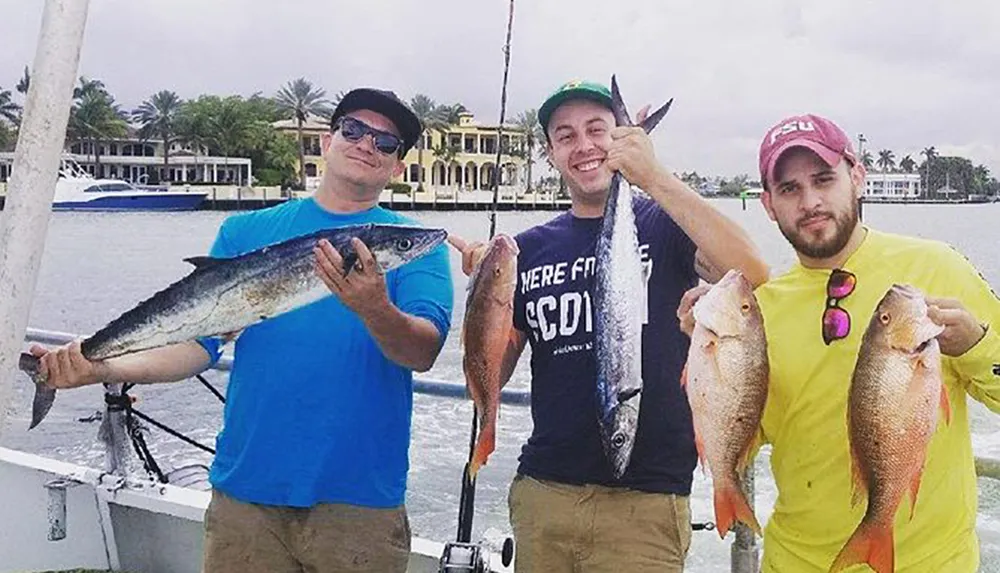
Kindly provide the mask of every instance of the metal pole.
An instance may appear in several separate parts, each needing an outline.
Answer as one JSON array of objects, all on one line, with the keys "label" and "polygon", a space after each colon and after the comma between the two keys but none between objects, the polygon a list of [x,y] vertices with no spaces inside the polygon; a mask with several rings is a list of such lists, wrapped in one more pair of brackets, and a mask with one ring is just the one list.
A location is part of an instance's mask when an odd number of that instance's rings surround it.
[{"label": "metal pole", "polygon": [[[759,556],[754,531],[739,521],[735,527],[735,539],[731,545],[731,573],[757,573],[759,564]],[[751,509],[755,509],[755,483],[754,483],[756,459],[748,465],[742,477],[743,489]]]},{"label": "metal pole", "polygon": [[34,61],[33,72],[16,149],[5,208],[0,217],[0,294],[0,324],[5,325],[0,331],[0,436],[4,428],[16,374],[16,366],[26,330],[48,227],[60,159],[63,148],[87,15],[89,0],[46,0]]}]

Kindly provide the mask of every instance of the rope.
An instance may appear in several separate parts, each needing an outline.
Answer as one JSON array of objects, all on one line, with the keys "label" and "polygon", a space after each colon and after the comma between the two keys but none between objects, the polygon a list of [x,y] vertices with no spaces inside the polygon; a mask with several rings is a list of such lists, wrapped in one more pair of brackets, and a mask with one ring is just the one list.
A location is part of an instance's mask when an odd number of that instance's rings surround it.
[{"label": "rope", "polygon": [[179,439],[191,445],[209,453],[215,454],[215,450],[209,447],[199,443],[194,440],[138,411],[139,410],[129,409],[134,415]]},{"label": "rope", "polygon": [[142,462],[147,472],[154,473],[160,483],[168,483],[168,479],[156,462],[145,441],[140,427],[133,417],[133,414],[144,417],[128,405],[125,410],[126,414],[126,425],[137,455]]},{"label": "rope", "polygon": [[224,404],[226,401],[224,397],[219,390],[218,390],[212,385],[200,374],[196,374],[196,378],[207,388]]},{"label": "rope", "polygon": [[[111,410],[117,410],[124,411],[126,416],[126,428],[137,456],[147,472],[154,474],[161,483],[168,483],[167,478],[156,462],[142,434],[141,428],[135,418],[138,418],[197,448],[214,455],[216,453],[213,448],[206,446],[163,424],[135,409],[131,397],[126,393],[136,385],[130,382],[122,385],[121,395],[105,394],[105,401]],[[225,397],[200,374],[196,374],[196,378],[218,398],[221,402],[225,403]]]}]

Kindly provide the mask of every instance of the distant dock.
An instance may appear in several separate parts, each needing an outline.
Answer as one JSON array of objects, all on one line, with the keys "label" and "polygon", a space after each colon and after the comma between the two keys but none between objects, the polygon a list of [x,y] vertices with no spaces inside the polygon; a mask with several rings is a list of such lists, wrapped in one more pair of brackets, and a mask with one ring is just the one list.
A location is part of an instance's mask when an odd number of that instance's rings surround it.
[{"label": "distant dock", "polygon": [[[476,191],[445,195],[427,192],[408,194],[392,193],[387,190],[380,197],[379,204],[383,207],[398,211],[487,211],[493,209],[493,194],[485,191]],[[201,210],[212,210],[223,211],[260,209],[280,204],[292,198],[303,198],[311,196],[312,192],[293,192],[292,197],[284,196],[276,196],[263,193],[250,197],[242,194],[238,197],[230,195],[223,197],[209,195],[201,206]],[[562,198],[554,197],[550,194],[525,193],[520,195],[512,193],[501,193],[497,199],[496,211],[562,211],[570,208],[571,203],[568,197]]]},{"label": "distant dock", "polygon": [[[398,211],[488,211],[492,209],[493,193],[489,191],[456,191],[452,189],[437,189],[430,191],[405,193],[395,192],[385,189],[378,202],[383,207]],[[292,199],[310,197],[314,191],[286,191],[275,187],[193,186],[172,186],[172,190],[200,191],[208,194],[198,210],[215,211],[232,211],[255,210],[275,206]],[[498,211],[563,211],[570,208],[571,202],[568,195],[561,196],[550,191],[528,192],[510,187],[502,187],[499,193],[496,207]],[[863,204],[930,204],[949,205],[988,203],[997,202],[993,197],[975,196],[967,198],[929,198],[864,196],[862,200]],[[748,201],[757,199],[758,194],[750,192],[737,196],[709,195],[707,199],[733,199],[742,200],[745,209]],[[4,206],[5,184],[0,182],[0,210]]]},{"label": "distant dock", "polygon": [[[383,207],[399,211],[489,211],[493,205],[493,193],[489,191],[469,191],[439,190],[420,192],[400,193],[385,189],[378,202]],[[173,186],[171,190],[179,190],[207,192],[206,198],[198,210],[228,211],[255,210],[275,206],[292,199],[310,197],[313,192],[285,191],[275,187],[194,186]],[[551,192],[526,192],[511,188],[501,188],[497,200],[497,211],[561,211],[571,208],[570,199]],[[0,210],[4,205],[5,186],[0,182]]]}]

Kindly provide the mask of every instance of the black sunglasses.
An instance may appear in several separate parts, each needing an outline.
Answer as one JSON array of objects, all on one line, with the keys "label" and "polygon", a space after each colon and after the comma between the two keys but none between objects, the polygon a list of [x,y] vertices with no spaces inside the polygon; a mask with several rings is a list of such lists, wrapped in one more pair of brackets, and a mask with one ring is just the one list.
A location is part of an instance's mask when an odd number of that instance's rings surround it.
[{"label": "black sunglasses", "polygon": [[346,140],[353,142],[358,142],[366,135],[371,134],[375,148],[380,152],[386,155],[396,153],[401,149],[403,142],[399,137],[391,133],[376,129],[357,119],[349,116],[345,116],[337,119],[333,129],[334,133],[338,128]]}]

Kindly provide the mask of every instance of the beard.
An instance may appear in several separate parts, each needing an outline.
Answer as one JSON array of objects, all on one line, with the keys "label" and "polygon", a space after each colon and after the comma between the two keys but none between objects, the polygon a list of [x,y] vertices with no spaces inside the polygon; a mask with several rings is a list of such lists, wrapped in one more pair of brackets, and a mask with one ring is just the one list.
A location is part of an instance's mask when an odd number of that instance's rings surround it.
[{"label": "beard", "polygon": [[834,233],[829,239],[812,240],[807,232],[798,231],[798,223],[794,223],[789,227],[779,224],[779,230],[798,253],[814,259],[825,259],[830,258],[840,253],[847,244],[858,223],[858,200],[851,200],[849,209],[839,214],[823,213],[819,212],[810,214],[809,217],[823,214],[831,216],[834,224]]}]

